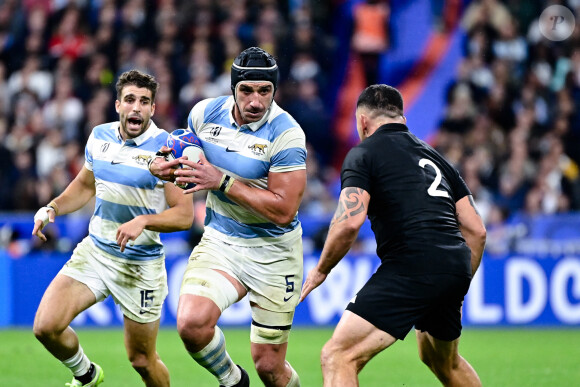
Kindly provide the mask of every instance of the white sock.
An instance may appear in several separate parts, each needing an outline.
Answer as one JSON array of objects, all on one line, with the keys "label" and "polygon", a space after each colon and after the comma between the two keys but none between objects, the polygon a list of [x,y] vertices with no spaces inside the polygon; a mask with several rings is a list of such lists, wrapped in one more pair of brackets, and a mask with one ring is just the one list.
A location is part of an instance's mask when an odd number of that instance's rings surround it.
[{"label": "white sock", "polygon": [[219,381],[220,385],[227,386],[232,386],[238,383],[241,379],[241,372],[234,362],[232,360],[226,350],[225,338],[220,328],[216,325],[214,336],[208,345],[200,351],[196,353],[189,352],[190,356],[199,364],[213,374]]},{"label": "white sock", "polygon": [[286,363],[290,368],[292,372],[291,378],[286,387],[300,387],[300,381],[299,376],[295,370],[292,367],[288,361],[286,361]]},{"label": "white sock", "polygon": [[79,344],[79,348],[76,354],[72,357],[61,362],[65,365],[65,366],[71,370],[74,376],[82,376],[88,372],[91,365],[91,362],[85,354],[81,346]]}]

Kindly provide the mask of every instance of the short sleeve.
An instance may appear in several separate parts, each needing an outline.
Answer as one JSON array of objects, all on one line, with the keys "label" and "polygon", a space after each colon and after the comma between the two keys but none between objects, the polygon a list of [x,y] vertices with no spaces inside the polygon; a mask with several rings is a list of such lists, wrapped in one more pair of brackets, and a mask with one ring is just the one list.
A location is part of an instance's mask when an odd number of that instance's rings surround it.
[{"label": "short sleeve", "polygon": [[371,191],[371,164],[368,159],[368,152],[358,146],[351,149],[344,160],[341,172],[341,189],[348,187],[354,187],[361,188],[370,193]]},{"label": "short sleeve", "polygon": [[93,169],[93,146],[95,141],[94,138],[94,132],[92,131],[89,137],[85,146],[85,161],[84,165],[88,170],[92,171]]},{"label": "short sleeve", "polygon": [[455,168],[453,168],[454,174],[454,179],[450,182],[452,191],[452,195],[455,202],[459,201],[461,199],[466,196],[471,195],[471,192],[463,179]]},{"label": "short sleeve", "polygon": [[272,151],[270,171],[273,172],[287,172],[302,169],[306,169],[306,155],[305,136],[303,132],[300,128],[291,128],[279,136],[272,144]]}]

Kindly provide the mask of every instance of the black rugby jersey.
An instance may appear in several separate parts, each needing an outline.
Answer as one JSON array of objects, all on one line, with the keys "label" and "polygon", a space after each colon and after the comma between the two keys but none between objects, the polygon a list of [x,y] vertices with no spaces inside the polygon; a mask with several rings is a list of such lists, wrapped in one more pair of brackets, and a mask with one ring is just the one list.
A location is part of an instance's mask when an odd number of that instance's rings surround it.
[{"label": "black rugby jersey", "polygon": [[393,123],[381,126],[376,132],[349,151],[343,164],[341,175],[342,189],[349,187],[362,188],[370,194],[368,214],[377,244],[377,253],[383,264],[389,265],[393,270],[410,274],[453,273],[471,276],[470,250],[460,232],[456,218],[455,202],[471,193],[456,169],[430,146],[411,133],[406,125]]}]

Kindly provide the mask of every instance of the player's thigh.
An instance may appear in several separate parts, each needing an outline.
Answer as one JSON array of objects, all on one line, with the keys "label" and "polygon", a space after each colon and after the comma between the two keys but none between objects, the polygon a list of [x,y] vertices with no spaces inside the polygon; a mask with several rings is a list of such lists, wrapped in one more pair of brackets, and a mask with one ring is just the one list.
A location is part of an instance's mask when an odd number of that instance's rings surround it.
[{"label": "player's thigh", "polygon": [[[98,252],[89,238],[85,238],[75,248],[71,257],[62,268],[46,290],[39,306],[35,320],[35,324],[51,325],[53,324],[66,326],[81,312],[107,296],[108,292],[98,273],[98,263],[95,258]],[[59,329],[54,325],[50,328]]]},{"label": "player's thigh", "polygon": [[103,255],[99,270],[99,274],[116,303],[120,308],[124,316],[139,323],[149,323],[160,319],[164,301],[168,293],[167,276],[163,259],[157,259],[153,261],[137,262],[122,262]]},{"label": "player's thigh", "polygon": [[219,309],[221,313],[231,305],[244,297],[247,291],[240,279],[240,273],[243,269],[243,263],[238,260],[238,253],[236,247],[208,237],[204,237],[191,253],[183,277],[180,292],[180,304],[188,305],[194,303],[204,303],[204,301],[196,298],[186,297],[189,295],[207,298],[213,302]]},{"label": "player's thigh", "polygon": [[428,363],[433,364],[448,364],[450,365],[457,361],[459,355],[458,352],[459,338],[451,341],[448,341],[437,339],[427,332],[416,329],[417,347],[418,345],[419,356]]},{"label": "player's thigh", "polygon": [[45,292],[42,298],[37,311],[34,324],[37,327],[41,326],[57,329],[65,328],[78,314],[92,305],[96,302],[96,298],[93,292],[83,283],[63,274],[57,274]]},{"label": "player's thigh", "polygon": [[214,300],[210,298],[193,294],[182,293],[179,298],[177,313],[177,322],[178,330],[180,331],[187,328],[196,328],[196,329],[209,326],[215,326],[222,312]]},{"label": "player's thigh", "polygon": [[249,298],[251,302],[266,310],[283,313],[293,313],[298,303],[303,280],[303,264],[302,241],[298,238],[294,240],[269,244],[263,246],[240,249],[241,259],[245,264],[243,273],[241,277],[245,286],[249,288]]},{"label": "player's thigh", "polygon": [[325,346],[325,352],[342,356],[347,356],[346,360],[367,361],[380,352],[393,344],[397,339],[384,331],[380,330],[372,324],[361,317],[347,310],[341,318],[330,340]]},{"label": "player's thigh", "polygon": [[141,323],[131,320],[130,318],[124,317],[124,338],[126,350],[129,358],[131,360],[142,354],[148,357],[154,356],[156,352],[156,343],[160,321],[159,319],[155,321],[146,323]]},{"label": "player's thigh", "polygon": [[302,248],[301,241],[297,240],[288,242],[250,248],[241,249],[241,258],[245,263],[245,268],[242,277],[244,283],[249,289],[249,297],[252,309],[251,342],[257,344],[265,344],[278,345],[287,343],[292,325],[295,309],[298,301],[302,283]]}]

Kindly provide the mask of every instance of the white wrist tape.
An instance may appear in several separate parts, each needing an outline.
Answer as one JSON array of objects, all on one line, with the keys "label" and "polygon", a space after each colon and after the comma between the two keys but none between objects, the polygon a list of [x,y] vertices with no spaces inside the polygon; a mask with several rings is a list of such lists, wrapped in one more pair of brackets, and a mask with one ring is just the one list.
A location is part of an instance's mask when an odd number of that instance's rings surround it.
[{"label": "white wrist tape", "polygon": [[42,220],[42,227],[44,228],[47,224],[49,222],[49,218],[48,211],[54,210],[50,207],[46,206],[39,209],[34,216],[34,220],[35,224],[38,220]]}]

